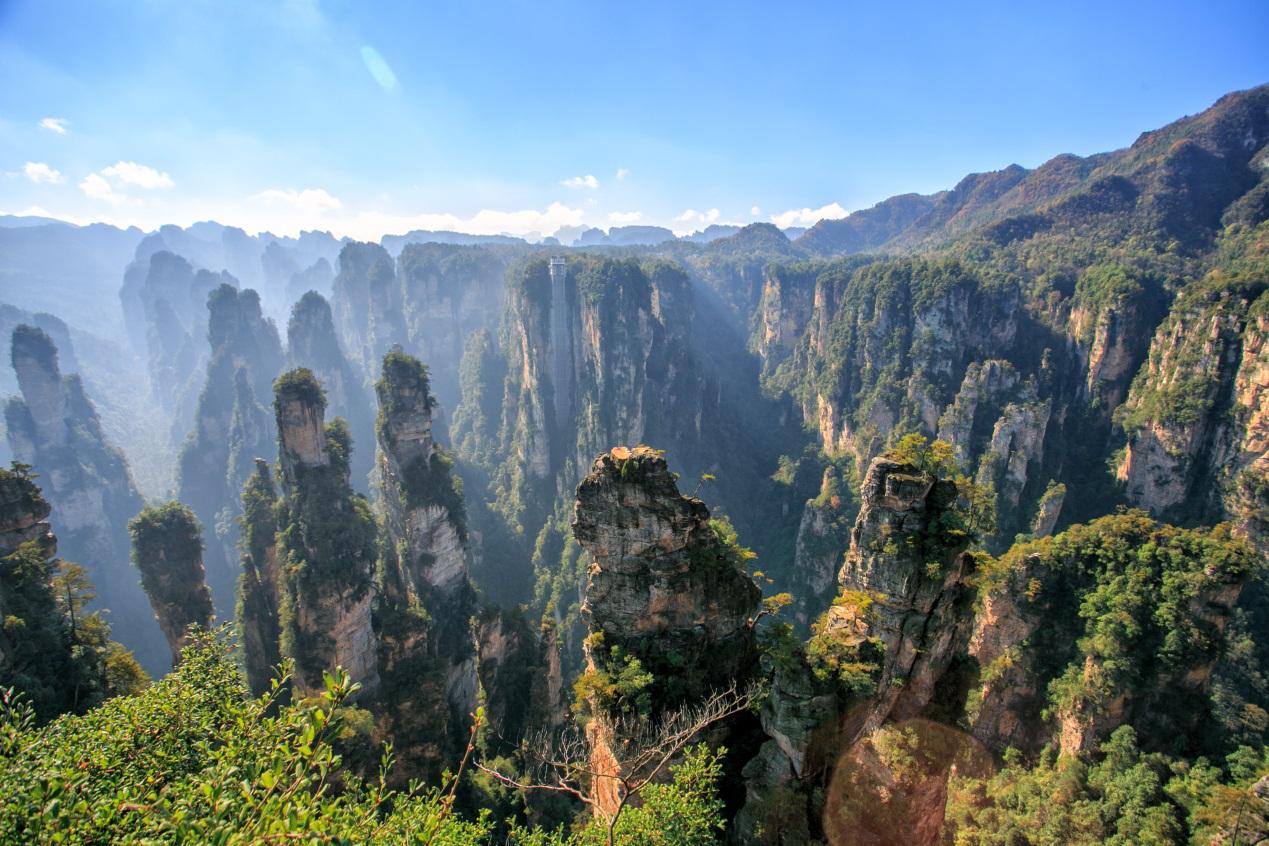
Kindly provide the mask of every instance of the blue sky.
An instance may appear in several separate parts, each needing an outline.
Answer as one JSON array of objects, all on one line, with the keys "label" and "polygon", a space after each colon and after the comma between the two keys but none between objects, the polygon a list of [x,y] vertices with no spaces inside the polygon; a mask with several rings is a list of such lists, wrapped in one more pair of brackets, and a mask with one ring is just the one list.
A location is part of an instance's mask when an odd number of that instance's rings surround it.
[{"label": "blue sky", "polygon": [[76,221],[101,220],[145,227],[207,219],[283,233],[314,227],[365,238],[417,227],[546,234],[565,224],[651,223],[686,231],[714,221],[799,224],[861,208],[898,193],[948,188],[968,172],[1038,164],[1061,152],[1085,154],[1129,145],[1140,132],[1203,109],[1225,92],[1269,82],[1269,1],[1186,3],[724,3],[685,2],[381,3],[304,0],[233,2],[0,0],[0,212],[40,211]]}]

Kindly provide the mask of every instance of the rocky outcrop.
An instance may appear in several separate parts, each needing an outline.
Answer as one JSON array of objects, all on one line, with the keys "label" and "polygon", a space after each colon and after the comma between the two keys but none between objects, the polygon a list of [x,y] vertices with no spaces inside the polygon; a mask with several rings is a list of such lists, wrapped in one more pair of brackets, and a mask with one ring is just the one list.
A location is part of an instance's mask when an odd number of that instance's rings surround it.
[{"label": "rocky outcrop", "polygon": [[531,731],[546,728],[554,730],[562,726],[568,714],[568,706],[557,637],[550,622],[535,633],[522,612],[490,609],[481,615],[477,641],[481,695],[486,717],[493,734],[512,749]]},{"label": "rocky outcrop", "polygon": [[371,696],[379,683],[377,644],[371,621],[372,579],[375,557],[375,524],[367,502],[350,488],[348,458],[351,445],[347,429],[340,421],[324,426],[325,397],[312,372],[301,369],[287,372],[275,382],[275,413],[279,436],[281,487],[279,560],[285,562],[280,575],[279,610],[282,655],[296,660],[296,687],[306,696],[323,689],[322,674],[340,666],[361,686],[360,697]]},{"label": "rocky outcrop", "polygon": [[[593,767],[602,772],[620,771],[625,758],[621,723],[614,721],[621,709],[634,709],[651,717],[696,701],[732,685],[743,686],[756,668],[753,627],[761,591],[743,569],[742,562],[710,523],[708,510],[700,500],[681,496],[663,457],[652,449],[618,447],[599,456],[578,489],[572,535],[591,557],[582,612],[589,632],[585,650],[589,673],[617,674],[634,655],[650,677],[639,705],[591,701],[594,718],[586,725]],[[611,812],[617,799],[615,781],[606,778],[595,811]]]},{"label": "rocky outcrop", "polygon": [[179,662],[192,625],[209,628],[213,615],[211,596],[206,585],[202,557],[203,545],[201,528],[192,511],[176,501],[165,505],[147,508],[130,521],[128,526],[132,541],[132,558],[141,574],[143,586],[171,651],[173,667]]},{"label": "rocky outcrop", "polygon": [[837,603],[828,613],[825,629],[862,627],[861,635],[879,642],[877,691],[858,718],[863,732],[871,731],[886,721],[920,716],[956,656],[965,650],[973,620],[973,592],[968,582],[975,568],[974,558],[965,552],[970,537],[963,530],[955,531],[958,493],[955,483],[937,478],[913,466],[878,457],[870,465],[861,489],[861,509],[851,536],[851,546],[838,577],[841,589],[870,597],[871,603]]},{"label": "rocky outcrop", "polygon": [[850,543],[850,531],[857,513],[857,504],[846,487],[839,467],[831,466],[824,471],[818,496],[806,502],[796,536],[793,565],[786,582],[794,601],[793,615],[800,631],[807,631],[810,625],[831,603],[837,591],[837,574]]},{"label": "rocky outcrop", "polygon": [[[663,457],[651,449],[618,447],[598,458],[579,487],[573,529],[574,536],[590,556],[583,613],[590,633],[602,635],[604,649],[622,648],[627,654],[645,656],[645,666],[665,674],[672,665],[677,676],[705,693],[744,676],[754,660],[752,622],[761,593],[710,524],[709,511],[700,500],[681,496]],[[674,706],[681,697],[664,691],[659,706]],[[591,649],[590,662],[603,664],[608,658]]]},{"label": "rocky outcrop", "polygon": [[12,335],[11,360],[22,395],[9,400],[5,410],[7,437],[15,460],[33,467],[42,480],[59,533],[62,556],[84,566],[98,594],[90,608],[111,608],[116,638],[134,652],[148,672],[161,676],[171,665],[137,573],[129,561],[128,520],[143,507],[121,452],[106,442],[96,410],[84,392],[79,375],[61,376],[56,348],[48,336],[35,327],[19,326]]},{"label": "rocky outcrop", "polygon": [[1213,675],[1225,650],[1224,637],[1251,566],[1251,549],[1230,536],[1228,528],[1185,530],[1159,525],[1137,511],[1075,526],[1056,537],[1015,547],[997,563],[981,587],[981,605],[969,646],[979,677],[966,711],[972,734],[996,755],[1011,747],[1029,756],[1053,741],[1067,754],[1093,752],[1119,725],[1130,724],[1147,745],[1175,746],[1179,737],[1198,744],[1202,725],[1213,731],[1209,693]]},{"label": "rocky outcrop", "polygon": [[288,368],[309,368],[322,384],[332,411],[347,421],[356,448],[350,461],[352,481],[357,490],[367,490],[367,480],[374,463],[373,451],[368,446],[374,442],[374,422],[371,403],[360,376],[344,355],[337,338],[329,303],[316,291],[308,291],[293,306],[287,329],[287,356]]},{"label": "rocky outcrop", "polygon": [[226,619],[233,607],[239,570],[237,521],[242,486],[253,470],[254,458],[272,452],[276,431],[263,401],[271,392],[271,383],[282,367],[281,347],[276,328],[261,312],[259,296],[252,290],[241,291],[222,284],[207,297],[209,342],[213,348],[196,414],[196,427],[182,449],[179,462],[179,500],[189,505],[202,525],[217,528],[206,536],[206,566],[208,583],[218,615]]}]

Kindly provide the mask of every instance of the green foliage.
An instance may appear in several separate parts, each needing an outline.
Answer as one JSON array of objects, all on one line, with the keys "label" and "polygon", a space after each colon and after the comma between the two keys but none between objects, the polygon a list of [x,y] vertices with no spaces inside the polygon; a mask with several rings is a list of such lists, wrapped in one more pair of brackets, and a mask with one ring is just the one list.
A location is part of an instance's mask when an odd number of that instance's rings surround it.
[{"label": "green foliage", "polygon": [[1224,768],[1211,766],[1204,758],[1191,763],[1139,750],[1137,735],[1129,726],[1121,726],[1101,746],[1094,761],[1058,756],[1049,747],[1031,767],[1015,754],[1007,754],[1003,770],[986,778],[954,776],[950,782],[944,832],[945,842],[961,846],[1012,846],[1021,842],[1034,846],[1098,846],[1102,844],[1168,846],[1217,842],[1214,838],[1219,832],[1231,833],[1240,820],[1249,827],[1260,803],[1248,799],[1248,785],[1269,770],[1263,749],[1256,755],[1248,748],[1229,759]]},{"label": "green foliage", "polygon": [[880,666],[880,645],[878,639],[865,635],[873,624],[875,596],[865,592],[844,589],[831,606],[812,626],[812,635],[805,647],[806,659],[816,677],[822,681],[835,681],[848,700],[859,700],[875,692]]},{"label": "green foliage", "polygon": [[589,645],[596,665],[580,674],[574,684],[574,711],[579,717],[586,718],[596,712],[614,715],[628,715],[649,716],[653,705],[653,674],[646,670],[638,657],[629,655],[619,646],[605,647],[602,634],[598,632],[591,636]]},{"label": "green foliage", "polygon": [[306,405],[324,409],[326,404],[326,398],[324,390],[312,371],[307,368],[298,368],[286,372],[277,377],[273,385],[275,397],[275,408],[280,414],[283,403],[293,401],[298,401]]},{"label": "green foliage", "polygon": [[[672,780],[669,784],[652,784],[641,790],[639,804],[625,809],[617,821],[614,832],[614,842],[623,846],[714,846],[720,842],[724,824],[723,805],[717,794],[725,749],[711,750],[702,745],[687,751],[682,762],[671,768]],[[605,846],[609,841],[605,821],[594,819],[573,834],[516,828],[509,842],[515,846]]]},{"label": "green foliage", "polygon": [[212,599],[205,582],[202,558],[203,545],[201,528],[195,515],[187,506],[174,501],[163,505],[146,508],[128,523],[128,527],[132,540],[132,558],[141,573],[143,587],[156,609],[160,607],[177,622],[209,626],[213,614]]},{"label": "green foliage", "polygon": [[321,697],[292,705],[279,704],[280,682],[264,698],[248,699],[225,647],[208,634],[194,637],[180,669],[141,695],[114,699],[86,715],[66,718],[35,731],[23,719],[20,703],[0,703],[0,736],[8,754],[0,755],[0,842],[109,843],[113,842],[210,843],[316,842],[382,844],[410,843],[463,846],[483,843],[488,825],[461,821],[451,811],[453,792],[413,789],[396,794],[385,786],[393,755],[385,750],[380,778],[366,783],[348,771],[335,747],[353,713],[340,707],[354,689],[343,674],[329,677]]},{"label": "green foliage", "polygon": [[[1232,675],[1254,674],[1258,647],[1238,612],[1227,627],[1219,603],[1242,585],[1255,596],[1266,565],[1244,540],[1233,536],[1227,524],[1212,528],[1183,529],[1160,524],[1140,512],[1127,512],[1072,527],[1059,535],[1018,545],[997,561],[986,561],[980,572],[980,591],[994,592],[1009,589],[1011,575],[1024,567],[1037,574],[1025,588],[1026,602],[1048,622],[1028,649],[1037,657],[1032,670],[1036,682],[1048,688],[1049,715],[1079,711],[1093,716],[1123,692],[1148,699],[1152,707],[1138,709],[1133,719],[1142,736],[1177,754],[1226,754],[1239,743],[1265,743],[1265,723],[1255,730],[1254,709],[1264,709],[1267,692],[1259,683],[1228,684],[1222,681],[1233,667],[1242,667]],[[1181,681],[1191,672],[1208,673],[1215,667],[1217,680],[1209,694]]]}]

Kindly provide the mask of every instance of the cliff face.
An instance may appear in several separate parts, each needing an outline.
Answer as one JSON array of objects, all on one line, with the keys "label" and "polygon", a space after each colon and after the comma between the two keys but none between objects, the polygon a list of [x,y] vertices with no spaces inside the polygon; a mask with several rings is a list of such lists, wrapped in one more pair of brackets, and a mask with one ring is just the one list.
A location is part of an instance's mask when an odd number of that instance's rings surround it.
[{"label": "cliff face", "polygon": [[288,368],[309,368],[323,385],[333,413],[347,420],[355,447],[351,463],[352,482],[358,490],[366,490],[367,479],[374,463],[373,451],[368,448],[374,440],[374,424],[371,403],[360,376],[344,355],[337,338],[330,306],[322,296],[314,291],[308,291],[293,306],[287,329],[287,356]]},{"label": "cliff face", "polygon": [[351,360],[369,377],[392,345],[407,341],[400,287],[392,258],[381,245],[369,243],[349,242],[341,249],[338,263],[339,271],[333,282],[332,304],[335,322],[345,349]]},{"label": "cliff face", "polygon": [[[813,637],[803,652],[782,659],[767,657],[773,685],[760,714],[766,740],[743,770],[747,800],[735,824],[742,837],[778,823],[812,843],[822,830],[838,840],[849,830],[885,833],[889,824],[902,816],[904,835],[919,843],[934,843],[942,821],[948,763],[961,747],[944,741],[959,731],[926,718],[954,721],[964,697],[963,661],[974,619],[972,577],[975,566],[955,484],[905,463],[879,457],[871,462],[861,487],[860,508],[838,578],[840,595],[815,624]],[[913,751],[929,765],[916,776],[888,763],[885,749],[893,749],[891,736],[907,738],[918,728]]]},{"label": "cliff face", "polygon": [[[781,451],[799,453],[804,434],[756,389],[754,364],[718,304],[678,267],[663,261],[616,260],[590,256],[558,260],[554,279],[547,259],[529,259],[510,274],[502,360],[507,363],[499,440],[485,466],[490,467],[492,508],[532,560],[539,587],[539,609],[555,616],[568,661],[578,654],[583,631],[577,599],[585,580],[576,545],[569,537],[569,503],[592,458],[619,443],[657,442],[671,449],[685,478],[718,475],[708,490],[764,556],[768,540],[786,565],[793,550],[775,540],[781,529],[796,531],[798,515],[788,512],[781,488],[769,478]],[[467,422],[478,416],[464,405],[459,444],[480,446]],[[498,533],[474,510],[473,523],[485,539]],[[480,457],[463,451],[462,459]]]},{"label": "cliff face", "polygon": [[237,550],[240,488],[252,472],[254,458],[271,453],[276,432],[262,400],[271,394],[271,382],[282,367],[281,347],[275,325],[262,315],[259,298],[253,290],[240,291],[223,284],[208,297],[208,338],[213,348],[197,410],[195,428],[182,449],[179,464],[179,500],[189,505],[202,525],[218,527],[207,535],[205,560],[209,587],[219,616],[226,617],[233,606],[239,568]]},{"label": "cliff face", "polygon": [[0,688],[14,691],[30,705],[41,724],[65,712],[83,713],[115,693],[132,693],[145,682],[144,674],[124,649],[110,640],[110,626],[99,614],[85,610],[83,601],[93,588],[78,567],[56,560],[57,541],[47,520],[52,510],[26,468],[0,469],[0,620]]},{"label": "cliff face", "polygon": [[1130,503],[1172,521],[1211,520],[1232,517],[1258,522],[1253,515],[1264,507],[1251,492],[1263,485],[1269,460],[1269,438],[1266,434],[1265,385],[1269,380],[1269,358],[1264,341],[1269,324],[1269,298],[1262,282],[1238,286],[1206,285],[1181,297],[1156,334],[1146,364],[1134,384],[1119,418],[1127,434],[1127,445],[1116,472]]},{"label": "cliff face", "polygon": [[213,614],[211,595],[206,585],[202,557],[203,545],[201,529],[193,512],[179,503],[172,502],[162,506],[147,508],[130,521],[128,526],[132,539],[132,558],[142,576],[142,583],[172,654],[173,666],[179,664],[190,626],[197,625],[205,629],[210,626]]},{"label": "cliff face", "polygon": [[136,572],[130,565],[126,522],[143,507],[122,454],[106,442],[94,407],[85,394],[79,376],[61,377],[56,349],[49,337],[35,327],[19,326],[12,335],[11,360],[23,396],[11,399],[6,407],[6,432],[15,461],[33,466],[43,481],[60,533],[63,556],[85,567],[98,595],[91,607],[112,609],[116,638],[133,651],[148,671],[159,676],[171,665]]},{"label": "cliff face", "polygon": [[282,655],[296,660],[296,686],[306,696],[323,689],[322,673],[340,665],[363,687],[359,696],[372,696],[379,683],[376,641],[371,622],[372,580],[375,556],[375,525],[367,501],[350,490],[348,457],[351,445],[346,427],[337,422],[324,426],[325,397],[312,372],[301,369],[286,373],[275,382],[275,410],[282,476],[278,557],[281,563],[279,601]]},{"label": "cliff face", "polygon": [[[432,439],[432,400],[426,368],[416,359],[394,350],[384,358],[382,375],[376,386],[380,408],[378,432],[387,554],[380,567],[381,595],[376,613],[384,688],[396,695],[387,704],[399,743],[411,731],[420,739],[430,733],[426,743],[452,753],[447,744],[457,743],[477,700],[477,668],[470,621],[476,612],[475,595],[468,579],[468,550],[462,497],[449,473],[449,464]],[[420,661],[432,679],[421,689]]]},{"label": "cliff face", "polygon": [[502,254],[480,247],[429,243],[405,245],[398,258],[398,273],[401,285],[405,324],[411,351],[428,364],[432,375],[432,392],[442,407],[452,411],[459,402],[459,367],[465,340],[475,332],[496,330],[504,304],[506,263]]}]

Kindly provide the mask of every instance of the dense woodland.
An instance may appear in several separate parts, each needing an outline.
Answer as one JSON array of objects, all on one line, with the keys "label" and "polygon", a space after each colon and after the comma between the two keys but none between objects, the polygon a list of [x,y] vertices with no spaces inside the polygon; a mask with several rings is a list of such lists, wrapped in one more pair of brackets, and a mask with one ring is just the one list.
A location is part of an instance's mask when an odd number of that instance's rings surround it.
[{"label": "dense woodland", "polygon": [[142,232],[52,223],[0,230],[0,321],[9,345],[0,502],[0,843],[18,843],[833,844],[1257,844],[1269,836],[1269,86],[1237,93],[1113,152],[971,175],[946,192],[903,196],[797,233],[758,223],[680,238],[648,226],[585,233],[571,246],[420,231],[364,244],[313,232],[286,239],[207,223]]}]

